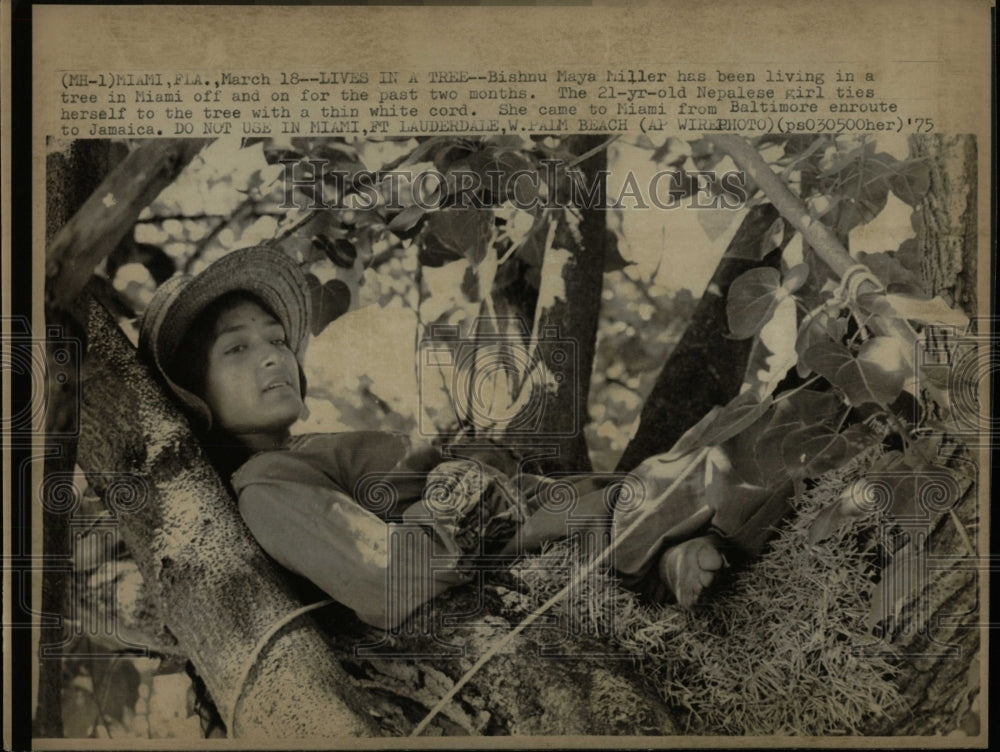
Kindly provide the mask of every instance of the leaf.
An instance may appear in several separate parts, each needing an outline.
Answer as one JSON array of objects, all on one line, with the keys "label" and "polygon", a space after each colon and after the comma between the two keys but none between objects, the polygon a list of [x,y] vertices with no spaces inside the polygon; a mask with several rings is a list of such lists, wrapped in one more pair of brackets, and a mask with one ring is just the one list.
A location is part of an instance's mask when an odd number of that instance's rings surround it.
[{"label": "leaf", "polygon": [[745,392],[732,400],[718,413],[707,427],[699,442],[701,446],[720,444],[735,436],[752,424],[763,415],[772,404],[770,396],[759,402],[754,394]]},{"label": "leaf", "polygon": [[798,360],[798,355],[795,347],[796,339],[796,301],[791,297],[787,297],[777,305],[772,316],[760,331],[759,335],[753,342],[743,380],[744,384],[761,399],[772,392]]},{"label": "leaf", "polygon": [[358,256],[358,251],[355,244],[345,238],[338,238],[334,240],[334,255],[329,258],[334,264],[343,268],[353,268]]},{"label": "leaf", "polygon": [[896,171],[889,179],[889,184],[892,191],[898,198],[911,206],[917,206],[930,188],[930,170],[926,162],[913,160],[901,163]]},{"label": "leaf", "polygon": [[752,452],[759,471],[758,478],[771,479],[783,475],[787,470],[782,453],[782,444],[784,437],[793,431],[804,428],[809,425],[822,425],[837,412],[841,404],[839,399],[829,391],[802,390],[782,399],[776,398],[773,412],[768,422],[755,439]]},{"label": "leaf", "polygon": [[782,287],[790,293],[797,291],[807,280],[809,275],[810,269],[809,265],[805,263],[801,263],[792,267],[785,273]]},{"label": "leaf", "polygon": [[715,405],[705,416],[683,434],[667,454],[671,458],[689,453],[707,444],[702,439],[706,432],[716,419],[723,408]]},{"label": "leaf", "polygon": [[848,323],[845,318],[832,316],[823,309],[806,317],[800,325],[796,340],[795,347],[798,354],[797,372],[800,377],[805,378],[812,372],[812,368],[808,365],[803,356],[813,345],[822,342],[830,342],[841,343],[847,331]]},{"label": "leaf", "polygon": [[309,289],[312,306],[311,331],[314,336],[319,334],[332,321],[338,318],[350,308],[351,294],[349,287],[342,281],[333,279],[321,284],[314,274],[308,273],[305,276]]},{"label": "leaf", "polygon": [[314,248],[320,251],[335,265],[344,269],[352,269],[357,258],[357,250],[351,242],[344,238],[331,239],[324,234],[314,235],[311,242]]},{"label": "leaf", "polygon": [[609,229],[605,229],[605,241],[604,262],[603,271],[606,273],[614,271],[618,271],[634,263],[626,260],[621,256],[618,245],[618,238],[616,233]]},{"label": "leaf", "polygon": [[514,200],[518,206],[527,206],[538,196],[540,177],[530,178],[533,172],[537,177],[537,170],[530,160],[513,150],[486,149],[471,155],[469,162],[470,168],[480,174],[484,187],[499,188],[499,193],[492,196],[494,204]]},{"label": "leaf", "polygon": [[779,216],[772,224],[765,234],[761,237],[760,256],[762,258],[775,249],[780,248],[784,235],[784,219]]},{"label": "leaf", "polygon": [[781,446],[782,457],[787,471],[800,477],[816,476],[835,469],[869,445],[873,439],[871,433],[862,424],[856,424],[839,433],[828,426],[813,424],[789,432],[782,441]]},{"label": "leaf", "polygon": [[404,209],[395,216],[388,224],[388,228],[393,232],[398,234],[412,229],[420,220],[425,215],[425,210],[419,206],[415,205]]},{"label": "leaf", "polygon": [[868,186],[856,197],[844,197],[839,204],[840,213],[837,222],[837,233],[846,236],[855,228],[860,225],[869,223],[880,213],[887,203],[888,195],[888,189],[878,190],[878,186]]},{"label": "leaf", "polygon": [[535,219],[532,226],[524,238],[520,246],[515,253],[515,257],[531,267],[538,268],[542,265],[546,248],[550,238],[554,232],[554,226],[546,215],[546,212],[540,217]]},{"label": "leaf", "polygon": [[530,151],[534,150],[536,146],[534,142],[528,138],[513,134],[504,134],[489,137],[485,139],[485,143],[497,147],[498,149],[513,150]]},{"label": "leaf", "polygon": [[739,276],[730,286],[726,304],[727,319],[731,333],[737,339],[744,339],[755,335],[770,319],[778,303],[786,295],[780,290],[780,274],[776,269],[769,267],[752,269]]},{"label": "leaf", "polygon": [[[751,393],[742,393],[724,407],[715,406],[696,424],[686,431],[666,455],[672,458],[684,455],[706,446],[717,446],[735,438],[762,418],[770,408],[773,401],[769,398],[759,403]],[[736,447],[738,453],[741,447]]]},{"label": "leaf", "polygon": [[886,287],[889,292],[899,292],[920,295],[924,294],[923,284],[919,276],[903,264],[900,257],[903,252],[903,246],[895,256],[888,252],[870,253],[860,251],[856,254],[859,261],[867,266],[872,272]]},{"label": "leaf", "polygon": [[429,214],[426,226],[426,233],[435,239],[441,248],[457,257],[464,257],[474,264],[480,263],[486,255],[488,239],[493,223],[493,214],[491,210],[485,209],[467,208],[463,209],[446,209]]},{"label": "leaf", "polygon": [[874,142],[870,142],[851,154],[855,158],[843,168],[837,179],[837,188],[842,197],[837,225],[840,233],[846,235],[857,225],[868,223],[880,213],[887,203],[891,177],[896,173],[898,159],[885,152],[874,153]]},{"label": "leaf", "polygon": [[684,163],[691,154],[691,148],[686,142],[680,139],[669,137],[664,142],[653,154],[650,158],[654,163],[664,163],[669,165],[678,166]]},{"label": "leaf", "polygon": [[[713,242],[727,232],[737,218],[742,218],[726,249],[724,259],[742,259],[757,262],[763,258],[760,239],[774,224],[779,212],[769,203],[760,203],[748,209],[747,213],[728,211],[698,211],[699,222],[709,235]],[[709,231],[710,224],[714,228]],[[714,222],[708,219],[714,217]]]},{"label": "leaf", "polygon": [[[699,224],[710,241],[715,242],[727,232],[739,215],[735,212],[727,210],[720,210],[716,211],[698,211],[697,216]],[[727,258],[746,258],[757,262],[762,257],[759,246],[753,245],[745,241],[735,238],[726,255]]]},{"label": "leaf", "polygon": [[803,360],[807,366],[844,392],[848,402],[855,407],[869,402],[884,406],[893,402],[900,394],[907,376],[905,362],[899,341],[895,337],[879,336],[869,338],[862,346],[856,358],[846,346],[831,341],[818,343],[809,348],[803,355]]},{"label": "leaf", "polygon": [[900,318],[926,325],[938,325],[958,327],[964,329],[969,323],[968,316],[952,307],[940,296],[929,299],[900,293],[889,293],[883,294],[873,293],[858,297],[858,302],[870,312],[892,318]]},{"label": "leaf", "polygon": [[636,147],[644,149],[655,149],[657,148],[653,141],[645,133],[640,133],[635,139],[634,144]]}]

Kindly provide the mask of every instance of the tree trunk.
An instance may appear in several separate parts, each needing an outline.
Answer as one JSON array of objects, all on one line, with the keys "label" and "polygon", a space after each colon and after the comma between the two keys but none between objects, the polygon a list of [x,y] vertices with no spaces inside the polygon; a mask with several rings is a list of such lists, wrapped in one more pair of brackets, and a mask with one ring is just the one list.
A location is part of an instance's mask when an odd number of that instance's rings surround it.
[{"label": "tree trunk", "polygon": [[[898,681],[909,708],[870,729],[871,734],[922,735],[946,732],[960,724],[973,735],[978,734],[979,716],[969,710],[971,702],[980,691],[980,625],[986,622],[983,606],[986,583],[979,578],[984,554],[976,542],[982,523],[981,490],[975,481],[950,514],[944,516],[929,536],[928,559],[931,568],[925,585],[909,599],[892,645],[902,656]],[[930,188],[915,213],[924,287],[932,295],[940,295],[973,317],[978,314],[976,297],[978,234],[977,221],[977,160],[975,139],[971,136],[946,137],[936,135],[910,137],[911,155],[926,158],[931,174]],[[969,458],[970,449],[951,464],[978,474],[978,464]],[[978,373],[973,383],[979,387]]]},{"label": "tree trunk", "polygon": [[930,188],[916,211],[917,240],[921,252],[923,277],[927,291],[940,295],[972,316],[978,314],[976,289],[978,253],[977,198],[977,146],[975,137],[968,135],[949,136],[931,135],[910,137],[910,148],[913,157],[925,159],[930,171]]},{"label": "tree trunk", "polygon": [[[653,688],[648,685],[629,658],[606,639],[551,623],[540,629],[529,629],[515,636],[503,650],[482,666],[435,718],[425,735],[444,734],[507,736],[528,735],[667,735],[680,733],[670,713]],[[490,574],[481,587],[470,586],[454,589],[436,599],[427,620],[410,626],[405,633],[370,649],[358,649],[359,638],[336,635],[337,653],[352,675],[364,677],[368,687],[405,713],[410,724],[417,724],[494,643],[503,639],[529,612],[514,576],[500,571]]]},{"label": "tree trunk", "polygon": [[887,646],[896,657],[899,673],[895,680],[904,704],[894,712],[873,722],[864,732],[874,735],[917,736],[947,733],[959,727],[972,735],[979,735],[979,715],[969,709],[980,689],[979,651],[981,623],[985,622],[982,606],[985,583],[980,580],[981,560],[967,548],[967,530],[975,530],[979,519],[979,485],[974,483],[954,508],[954,517],[946,513],[928,533],[926,569],[920,568],[924,578],[903,606],[900,623],[896,624]]},{"label": "tree trunk", "polygon": [[[543,472],[562,471],[583,472],[590,469],[590,460],[583,427],[587,420],[587,397],[590,387],[603,282],[606,242],[606,212],[602,207],[606,199],[604,174],[607,164],[607,138],[603,136],[579,136],[574,139],[572,151],[581,155],[596,149],[595,153],[578,165],[587,186],[598,185],[594,207],[580,207],[579,237],[573,237],[572,260],[564,267],[562,279],[542,279],[542,290],[549,284],[561,284],[565,295],[542,313],[537,329],[541,342],[543,360],[562,378],[554,395],[547,396],[542,414],[542,423],[536,433],[517,437],[517,450],[531,454],[531,447],[544,447],[551,452],[538,458],[538,469]],[[572,362],[565,366],[547,361],[549,352],[561,347],[561,343],[569,343]],[[575,221],[567,215],[566,222]]]},{"label": "tree trunk", "polygon": [[[206,141],[202,140],[176,141],[149,142],[129,155],[123,144],[101,141],[75,141],[66,152],[54,152],[47,157],[46,240],[47,244],[46,331],[47,381],[45,479],[43,490],[43,552],[49,562],[69,560],[70,553],[66,510],[60,496],[75,471],[80,402],[78,381],[86,342],[86,305],[77,295],[97,266],[126,233],[149,200],[170,184]],[[42,625],[40,643],[39,690],[35,727],[37,736],[62,736],[62,664],[59,651],[66,638],[63,620]],[[42,611],[47,614],[65,614],[68,578],[59,566],[45,569],[42,586]]]},{"label": "tree trunk", "polygon": [[736,395],[742,380],[744,364],[749,356],[752,340],[737,340],[727,337],[725,305],[729,285],[744,272],[760,264],[756,259],[762,237],[778,216],[777,210],[768,203],[752,209],[735,234],[699,302],[688,326],[663,368],[641,412],[639,428],[627,446],[617,466],[618,471],[630,471],[647,457],[669,450],[685,431],[700,420],[713,406],[726,404]]},{"label": "tree trunk", "polygon": [[[59,331],[59,336],[46,336],[48,373],[47,385],[45,483],[42,496],[43,555],[52,562],[68,560],[71,552],[66,515],[70,510],[60,503],[59,487],[74,474],[79,403],[79,376],[86,333],[78,322],[85,319],[77,305],[71,310],[46,310],[46,324],[48,332]],[[46,161],[47,202],[46,207],[46,244],[52,240],[97,187],[102,176],[107,175],[127,151],[124,145],[101,140],[80,140],[72,143],[68,150],[49,154]],[[40,631],[39,687],[34,733],[37,737],[62,737],[62,701],[63,667],[59,654],[67,636],[65,619],[43,622]],[[53,566],[43,570],[41,611],[46,614],[65,614],[69,580],[65,568]]]},{"label": "tree trunk", "polygon": [[308,619],[296,618],[268,639],[268,631],[301,606],[246,531],[227,492],[191,434],[187,424],[136,359],[135,351],[101,306],[92,303],[82,399],[83,423],[77,460],[118,521],[123,538],[158,601],[165,622],[204,679],[232,735],[280,738],[373,734],[375,728],[344,671],[332,656],[326,641]]}]

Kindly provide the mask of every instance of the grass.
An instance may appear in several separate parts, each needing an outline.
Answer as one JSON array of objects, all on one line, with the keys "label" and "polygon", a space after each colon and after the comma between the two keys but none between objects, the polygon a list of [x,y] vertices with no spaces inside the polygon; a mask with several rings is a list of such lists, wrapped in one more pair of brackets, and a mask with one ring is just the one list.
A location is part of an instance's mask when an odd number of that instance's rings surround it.
[{"label": "grass", "polygon": [[[672,606],[645,605],[608,574],[593,575],[555,608],[578,628],[593,634],[611,635],[622,649],[642,655],[636,665],[675,711],[685,733],[739,735],[828,735],[861,733],[871,718],[898,710],[901,702],[885,644],[875,651],[858,650],[876,642],[867,625],[874,570],[872,544],[875,520],[851,522],[821,543],[808,544],[808,528],[821,509],[835,500],[846,484],[863,473],[875,456],[874,451],[822,479],[797,502],[797,511],[778,532],[768,550],[747,568],[734,573],[691,613]],[[521,563],[515,570],[533,608],[566,585],[579,554],[571,543],[559,542]]]}]

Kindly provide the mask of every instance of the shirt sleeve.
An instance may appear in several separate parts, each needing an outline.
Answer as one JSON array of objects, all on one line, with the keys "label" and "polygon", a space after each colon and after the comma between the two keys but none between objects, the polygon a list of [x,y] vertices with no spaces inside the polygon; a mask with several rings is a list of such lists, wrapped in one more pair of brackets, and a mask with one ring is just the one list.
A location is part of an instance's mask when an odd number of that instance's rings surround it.
[{"label": "shirt sleeve", "polygon": [[353,609],[364,622],[388,629],[401,623],[413,610],[439,593],[469,578],[457,569],[457,563],[429,528],[413,523],[388,523],[358,505],[351,497],[327,483],[305,463],[296,463],[293,456],[279,454],[269,462],[269,474],[243,474],[238,488],[240,513],[261,547],[281,565],[313,582],[336,600]]}]

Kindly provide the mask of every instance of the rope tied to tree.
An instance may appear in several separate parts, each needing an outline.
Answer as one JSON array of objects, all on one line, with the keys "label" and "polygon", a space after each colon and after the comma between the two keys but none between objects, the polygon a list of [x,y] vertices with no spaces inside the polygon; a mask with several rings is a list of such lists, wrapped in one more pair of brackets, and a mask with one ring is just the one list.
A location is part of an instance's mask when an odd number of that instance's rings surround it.
[{"label": "rope tied to tree", "polygon": [[333,599],[329,598],[306,605],[287,613],[273,622],[259,639],[243,663],[240,671],[237,675],[240,679],[235,687],[225,720],[228,733],[231,738],[234,734],[237,705],[243,694],[252,672],[264,650],[284,627],[302,615],[334,603]]}]

